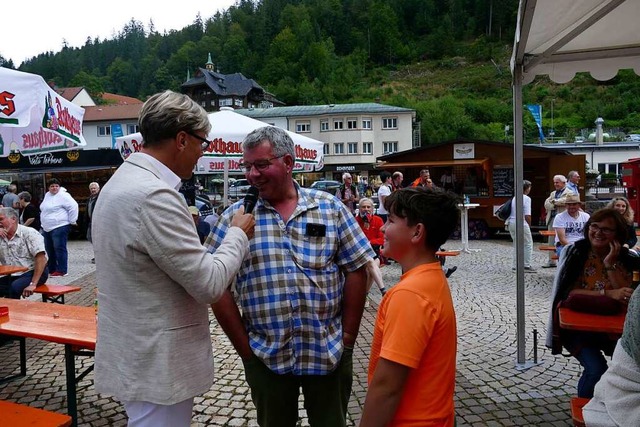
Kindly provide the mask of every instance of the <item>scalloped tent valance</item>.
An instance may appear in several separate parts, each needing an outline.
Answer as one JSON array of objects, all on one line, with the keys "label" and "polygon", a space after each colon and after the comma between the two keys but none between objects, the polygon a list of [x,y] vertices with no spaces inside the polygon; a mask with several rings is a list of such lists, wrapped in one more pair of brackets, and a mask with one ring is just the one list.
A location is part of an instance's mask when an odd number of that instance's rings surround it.
[{"label": "scalloped tent valance", "polygon": [[571,80],[577,72],[589,72],[596,80],[607,80],[613,78],[620,69],[633,69],[640,76],[640,32],[637,27],[640,16],[640,0],[521,0],[511,63],[512,74],[516,67],[521,67],[523,84],[529,84],[537,75],[548,75],[551,80],[557,83],[565,83]]}]

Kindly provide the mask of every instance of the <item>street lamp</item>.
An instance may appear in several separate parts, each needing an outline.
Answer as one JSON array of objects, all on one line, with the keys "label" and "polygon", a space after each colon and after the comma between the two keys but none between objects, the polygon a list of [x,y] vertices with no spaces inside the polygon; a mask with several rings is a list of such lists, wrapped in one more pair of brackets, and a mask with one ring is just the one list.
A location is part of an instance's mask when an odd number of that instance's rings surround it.
[{"label": "street lamp", "polygon": [[555,135],[554,126],[554,106],[555,98],[552,98],[551,103],[551,128],[549,134],[552,140]]}]

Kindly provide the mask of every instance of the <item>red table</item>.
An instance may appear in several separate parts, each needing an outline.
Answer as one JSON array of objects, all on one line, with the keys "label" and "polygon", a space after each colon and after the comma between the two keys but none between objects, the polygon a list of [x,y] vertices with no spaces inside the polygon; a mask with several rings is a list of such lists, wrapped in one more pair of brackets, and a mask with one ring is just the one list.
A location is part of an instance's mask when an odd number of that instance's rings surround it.
[{"label": "red table", "polygon": [[0,276],[13,274],[15,273],[28,271],[29,269],[26,267],[18,266],[4,265],[0,265]]},{"label": "red table", "polygon": [[616,335],[622,335],[623,328],[626,315],[626,311],[622,313],[614,315],[599,315],[595,314],[578,312],[567,308],[559,308],[559,320],[561,328],[584,331],[608,333]]},{"label": "red table", "polygon": [[21,338],[21,374],[26,376],[26,354],[24,342],[24,338],[33,338],[58,343],[65,345],[65,355],[68,413],[73,419],[73,425],[77,426],[77,408],[76,381],[81,379],[90,371],[85,371],[76,380],[75,371],[75,355],[91,355],[86,350],[94,351],[97,337],[95,312],[93,307],[84,307],[68,305],[52,304],[35,301],[8,299],[0,299],[0,306],[7,306],[9,310],[9,315],[0,317],[0,334],[12,335]]}]

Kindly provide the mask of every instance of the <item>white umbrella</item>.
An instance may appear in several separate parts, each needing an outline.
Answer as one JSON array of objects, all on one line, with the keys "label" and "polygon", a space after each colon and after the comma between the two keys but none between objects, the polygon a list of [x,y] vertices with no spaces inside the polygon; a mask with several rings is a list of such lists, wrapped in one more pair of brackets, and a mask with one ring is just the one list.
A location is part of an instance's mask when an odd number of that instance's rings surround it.
[{"label": "white umbrella", "polygon": [[23,154],[36,154],[57,151],[68,150],[77,146],[85,146],[86,142],[82,135],[82,122],[84,114],[84,109],[68,101],[57,94],[53,89],[49,87],[41,76],[8,69],[0,66],[0,156],[7,156],[12,153],[19,151]]},{"label": "white umbrella", "polygon": [[[244,116],[231,110],[223,110],[209,114],[209,119],[213,127],[207,137],[213,142],[207,152],[200,158],[196,167],[198,173],[205,173],[224,172],[224,203],[227,199],[227,192],[228,172],[241,172],[238,165],[242,155],[241,143],[250,132],[258,128],[270,125],[261,121]],[[294,171],[298,172],[320,170],[323,166],[323,142],[286,130],[293,141],[295,146],[296,160]],[[139,151],[142,146],[142,137],[140,133],[136,133],[116,138],[117,146],[124,159],[133,152]]]}]

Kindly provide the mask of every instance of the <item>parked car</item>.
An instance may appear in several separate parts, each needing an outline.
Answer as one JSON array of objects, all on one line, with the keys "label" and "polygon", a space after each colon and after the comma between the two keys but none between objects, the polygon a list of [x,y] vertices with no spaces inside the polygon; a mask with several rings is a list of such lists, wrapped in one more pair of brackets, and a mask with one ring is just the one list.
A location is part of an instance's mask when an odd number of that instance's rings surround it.
[{"label": "parked car", "polygon": [[640,134],[629,134],[626,138],[627,141],[640,142]]},{"label": "parked car", "polygon": [[230,199],[238,199],[243,198],[246,194],[251,185],[249,183],[247,179],[238,179],[229,185],[228,191],[228,195]]},{"label": "parked car", "polygon": [[327,180],[319,180],[311,184],[310,188],[321,190],[331,193],[334,193],[336,188],[340,187],[341,183],[339,181]]},{"label": "parked car", "polygon": [[582,136],[576,136],[575,138],[575,142],[578,143],[583,143],[585,142],[585,138]]}]

